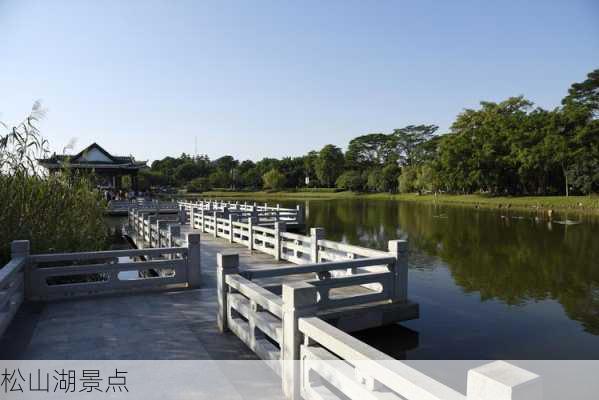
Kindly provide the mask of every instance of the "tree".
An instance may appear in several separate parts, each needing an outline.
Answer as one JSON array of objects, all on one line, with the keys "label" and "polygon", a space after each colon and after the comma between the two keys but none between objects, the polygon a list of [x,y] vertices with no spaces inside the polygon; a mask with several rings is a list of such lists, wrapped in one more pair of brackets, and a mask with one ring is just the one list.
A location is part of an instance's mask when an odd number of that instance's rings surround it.
[{"label": "tree", "polygon": [[406,166],[402,168],[401,174],[398,179],[399,181],[399,189],[401,193],[411,193],[417,191],[417,167]]},{"label": "tree", "polygon": [[318,152],[314,151],[310,151],[308,154],[303,157],[304,175],[305,178],[308,178],[309,184],[311,187],[315,184],[317,180],[316,169],[316,162],[318,158]]},{"label": "tree", "polygon": [[213,161],[213,165],[215,169],[222,171],[223,171],[230,174],[232,170],[238,166],[239,162],[229,155],[225,155]]},{"label": "tree", "polygon": [[206,177],[199,177],[190,181],[186,186],[187,191],[191,193],[199,193],[208,191],[213,187],[211,187],[209,179]]},{"label": "tree", "polygon": [[304,185],[305,174],[304,169],[304,161],[302,157],[285,157],[280,161],[279,166],[280,171],[285,175],[286,181],[286,186],[296,188]]},{"label": "tree", "polygon": [[565,108],[577,108],[586,111],[592,119],[599,118],[599,69],[596,69],[588,74],[586,80],[582,82],[572,84],[568,92],[568,95],[561,101]]},{"label": "tree", "polygon": [[190,160],[181,164],[175,168],[174,173],[174,177],[176,181],[182,184],[186,183],[190,181],[195,178],[200,176],[202,171],[201,169],[197,164]]},{"label": "tree", "polygon": [[263,175],[264,188],[268,189],[279,190],[283,189],[285,185],[285,176],[279,171],[274,168]]},{"label": "tree", "polygon": [[209,182],[212,188],[229,188],[231,185],[231,179],[230,174],[222,170],[217,170],[211,174],[210,174],[209,178]]},{"label": "tree", "polygon": [[262,188],[262,178],[259,173],[257,168],[253,167],[253,168],[249,169],[241,174],[241,180],[243,187],[254,189]]},{"label": "tree", "polygon": [[148,190],[154,186],[163,186],[168,185],[169,181],[167,177],[161,172],[148,169],[142,169],[138,174],[138,190]]},{"label": "tree", "polygon": [[382,172],[380,168],[374,168],[368,172],[366,186],[369,191],[377,192],[378,191],[384,191],[384,177]]},{"label": "tree", "polygon": [[351,171],[346,171],[340,175],[336,182],[336,187],[340,189],[348,190],[353,191],[359,191],[363,190],[364,184],[365,183],[362,176],[360,172],[353,170],[349,170]]},{"label": "tree", "polygon": [[401,165],[414,165],[422,161],[425,153],[425,149],[424,145],[433,138],[434,133],[438,130],[438,126],[434,125],[410,125],[403,128],[394,130],[390,139],[395,148],[399,161]]},{"label": "tree", "polygon": [[332,187],[339,176],[342,173],[344,165],[344,157],[340,148],[330,144],[323,147],[323,148],[320,152],[316,161],[316,174],[321,184],[326,187]]},{"label": "tree", "polygon": [[400,172],[398,165],[394,162],[386,165],[381,171],[382,175],[382,184],[381,191],[392,192],[396,192],[398,185],[398,179]]},{"label": "tree", "polygon": [[394,140],[393,136],[380,133],[374,133],[360,136],[353,139],[349,142],[348,150],[346,153],[346,161],[348,166],[352,168],[369,168],[386,164],[396,160]]}]

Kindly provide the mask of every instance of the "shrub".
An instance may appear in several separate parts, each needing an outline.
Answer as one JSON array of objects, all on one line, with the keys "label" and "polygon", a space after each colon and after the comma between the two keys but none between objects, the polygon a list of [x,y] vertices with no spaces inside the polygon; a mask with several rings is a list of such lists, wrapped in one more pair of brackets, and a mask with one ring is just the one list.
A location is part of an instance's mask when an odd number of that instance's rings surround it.
[{"label": "shrub", "polygon": [[363,190],[364,182],[361,173],[357,171],[352,170],[344,172],[337,180],[336,183],[337,188],[346,190],[355,191],[359,191]]},{"label": "shrub", "polygon": [[276,169],[274,168],[269,171],[263,175],[264,188],[267,189],[280,190],[284,188],[286,179],[284,175]]},{"label": "shrub", "polygon": [[402,172],[398,179],[399,181],[399,189],[401,193],[410,193],[416,191],[417,187],[417,169],[413,167],[406,167],[408,166],[402,168]]},{"label": "shrub", "polygon": [[384,191],[384,177],[382,171],[379,169],[373,169],[368,173],[366,187],[371,191]]},{"label": "shrub", "polygon": [[199,177],[190,181],[186,186],[187,192],[194,193],[198,193],[205,192],[211,190],[211,186],[208,178],[204,177]]}]

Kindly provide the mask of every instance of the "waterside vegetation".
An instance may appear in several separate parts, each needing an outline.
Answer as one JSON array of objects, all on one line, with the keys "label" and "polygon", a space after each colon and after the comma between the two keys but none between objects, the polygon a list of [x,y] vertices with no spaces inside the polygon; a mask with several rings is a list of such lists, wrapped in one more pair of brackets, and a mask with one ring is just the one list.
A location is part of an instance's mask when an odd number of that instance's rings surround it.
[{"label": "waterside vegetation", "polygon": [[88,178],[63,174],[47,176],[37,166],[36,159],[47,153],[47,142],[39,132],[37,124],[45,114],[38,101],[33,107],[31,114],[20,124],[12,126],[2,123],[0,127],[4,129],[0,134],[0,203],[2,207],[0,214],[0,265],[10,258],[10,244],[11,240],[28,239],[34,252],[97,250],[106,248],[108,244],[108,231],[103,218],[104,204],[98,191],[93,189]]},{"label": "waterside vegetation", "polygon": [[168,157],[153,162],[151,168],[141,175],[142,186],[177,186],[191,193],[202,193],[218,187],[234,191],[259,191],[263,189],[279,191],[318,187],[363,193],[375,193],[480,195],[478,202],[497,196],[564,196],[599,193],[599,69],[589,73],[587,79],[570,87],[560,106],[552,110],[541,109],[522,96],[512,97],[500,102],[481,102],[479,109],[466,109],[459,114],[447,133],[439,134],[435,124],[410,125],[387,133],[372,133],[353,138],[344,153],[339,146],[331,144],[302,156],[278,159],[266,158],[256,162],[249,160],[239,161],[229,154],[212,161],[206,156],[182,155],[178,158]]}]

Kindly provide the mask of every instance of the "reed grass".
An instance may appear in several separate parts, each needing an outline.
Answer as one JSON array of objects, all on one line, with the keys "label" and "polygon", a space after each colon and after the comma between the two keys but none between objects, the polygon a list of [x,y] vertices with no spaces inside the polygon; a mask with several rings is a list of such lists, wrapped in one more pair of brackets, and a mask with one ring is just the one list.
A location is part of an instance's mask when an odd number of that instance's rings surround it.
[{"label": "reed grass", "polygon": [[47,142],[40,133],[36,124],[44,114],[40,104],[36,102],[30,115],[21,123],[13,127],[0,123],[5,129],[5,134],[0,134],[0,269],[10,257],[10,243],[14,240],[25,239],[30,240],[32,252],[96,250],[106,248],[108,244],[109,230],[105,223],[103,216],[105,205],[99,192],[93,188],[89,178],[64,173],[48,176],[39,170],[36,159],[47,154]]}]

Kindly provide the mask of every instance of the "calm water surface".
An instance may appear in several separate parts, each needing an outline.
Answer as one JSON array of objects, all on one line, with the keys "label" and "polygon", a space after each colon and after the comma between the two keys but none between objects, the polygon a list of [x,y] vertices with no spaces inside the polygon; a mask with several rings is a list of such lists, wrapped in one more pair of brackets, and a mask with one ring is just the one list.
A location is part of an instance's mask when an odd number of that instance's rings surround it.
[{"label": "calm water surface", "polygon": [[[375,329],[357,334],[363,340],[397,358],[422,359],[599,359],[599,218],[569,216],[571,220],[580,219],[582,223],[569,226],[535,219],[533,214],[503,210],[486,210],[378,200],[322,200],[305,202],[308,226],[325,228],[327,238],[373,248],[386,249],[388,240],[402,238],[409,239],[409,297],[421,305],[420,319],[389,327]],[[295,202],[279,202],[290,205]]]}]

